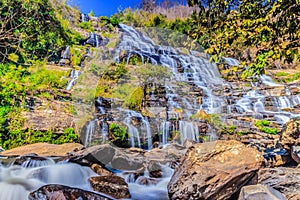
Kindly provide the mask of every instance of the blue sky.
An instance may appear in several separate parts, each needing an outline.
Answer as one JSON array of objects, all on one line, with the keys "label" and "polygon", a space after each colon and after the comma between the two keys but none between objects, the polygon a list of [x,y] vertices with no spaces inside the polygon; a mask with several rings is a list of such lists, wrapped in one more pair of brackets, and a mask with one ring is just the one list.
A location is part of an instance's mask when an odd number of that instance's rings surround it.
[{"label": "blue sky", "polygon": [[70,0],[71,4],[79,5],[81,12],[88,14],[91,10],[93,10],[96,16],[106,15],[109,16],[117,12],[118,12],[118,8],[122,8],[123,9],[129,7],[135,7],[139,2],[140,4],[141,0],[122,0],[124,1],[118,0]]}]

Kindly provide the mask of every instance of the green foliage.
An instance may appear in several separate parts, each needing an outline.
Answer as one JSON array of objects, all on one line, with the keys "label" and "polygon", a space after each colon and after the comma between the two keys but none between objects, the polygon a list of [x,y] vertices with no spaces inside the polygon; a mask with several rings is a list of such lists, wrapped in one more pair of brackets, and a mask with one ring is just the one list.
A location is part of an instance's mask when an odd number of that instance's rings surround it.
[{"label": "green foliage", "polygon": [[111,16],[109,20],[110,22],[113,26],[117,26],[120,22],[118,18],[117,17],[113,15],[114,16]]},{"label": "green foliage", "polygon": [[271,123],[269,121],[265,120],[260,120],[256,122],[255,121],[255,126],[259,128],[262,132],[269,134],[278,134],[278,129],[276,128],[269,127]]},{"label": "green foliage", "polygon": [[292,82],[296,80],[299,80],[300,76],[300,72],[297,73],[296,71],[296,73],[294,72],[289,73],[281,71],[276,73],[274,78],[277,82],[281,82],[286,83]]},{"label": "green foliage", "polygon": [[240,136],[249,134],[249,131],[245,130],[243,130],[236,133],[239,137]]},{"label": "green foliage", "polygon": [[227,127],[229,126],[223,126],[222,130],[221,131],[222,135],[223,134],[233,135],[236,131],[236,126],[232,125],[231,126]]},{"label": "green foliage", "polygon": [[124,64],[111,63],[111,64],[107,66],[102,75],[102,78],[108,80],[118,80],[124,76],[128,71]]},{"label": "green foliage", "polygon": [[[34,0],[30,1],[16,0],[4,0],[1,2],[0,13],[1,22],[0,37],[0,60],[5,61],[11,60],[15,62],[24,63],[28,59],[41,59],[56,52],[60,47],[73,42],[77,42],[79,38],[78,34],[74,34],[69,28],[69,23],[65,20],[63,20],[60,14],[58,14],[52,5],[49,0]],[[8,56],[13,54],[12,53],[18,56]]]},{"label": "green foliage", "polygon": [[89,22],[80,22],[78,25],[79,27],[90,32],[93,32],[94,30],[93,26],[91,21],[87,21]]},{"label": "green foliage", "polygon": [[71,65],[74,66],[80,66],[81,63],[83,59],[83,56],[85,52],[84,47],[75,45],[74,45],[70,48],[71,58]]},{"label": "green foliage", "polygon": [[166,80],[170,78],[171,77],[171,73],[167,67],[163,66],[157,66],[145,63],[147,64],[142,65],[144,66],[140,66],[135,70],[135,74],[137,77],[139,81],[141,86],[144,87],[148,85],[146,84],[153,83],[160,84],[164,84]]},{"label": "green foliage", "polygon": [[52,130],[42,131],[35,131],[31,129],[24,129],[24,123],[27,121],[22,117],[21,113],[22,109],[19,108],[14,111],[9,113],[8,114],[9,121],[5,131],[0,131],[0,146],[6,149],[9,149],[28,144],[31,144],[39,142],[45,142],[55,144],[59,144],[73,142],[78,142],[79,137],[75,132],[73,128],[66,128],[62,134],[55,134]]},{"label": "green foliage", "polygon": [[262,126],[261,131],[268,134],[274,134],[272,135],[278,134],[278,129],[276,128],[267,127],[263,127]]},{"label": "green foliage", "polygon": [[33,66],[26,68],[13,64],[1,64],[0,67],[0,130],[0,145],[7,149],[25,144],[29,144],[40,141],[55,143],[56,141],[71,141],[72,137],[64,135],[65,138],[53,135],[51,131],[45,133],[31,130],[24,130],[23,126],[25,122],[25,120],[20,113],[24,110],[25,101],[26,97],[33,96],[38,96],[44,98],[54,99],[56,95],[60,95],[60,89],[64,89],[68,81],[64,78],[68,72],[46,68],[42,62],[37,62]]},{"label": "green foliage", "polygon": [[206,118],[207,122],[215,128],[215,129],[220,130],[222,127],[222,125],[220,117],[218,114],[207,114]]},{"label": "green foliage", "polygon": [[110,137],[112,142],[116,145],[122,147],[128,147],[128,141],[127,127],[125,127],[116,123],[113,123],[109,124],[109,135]]},{"label": "green foliage", "polygon": [[136,87],[138,88],[135,88],[131,94],[126,98],[125,99],[124,105],[130,109],[138,111],[141,111],[142,107],[143,98],[144,96],[143,89],[140,87]]},{"label": "green foliage", "polygon": [[266,120],[259,120],[255,122],[255,126],[260,128],[261,127],[266,126],[270,126],[270,122]]}]

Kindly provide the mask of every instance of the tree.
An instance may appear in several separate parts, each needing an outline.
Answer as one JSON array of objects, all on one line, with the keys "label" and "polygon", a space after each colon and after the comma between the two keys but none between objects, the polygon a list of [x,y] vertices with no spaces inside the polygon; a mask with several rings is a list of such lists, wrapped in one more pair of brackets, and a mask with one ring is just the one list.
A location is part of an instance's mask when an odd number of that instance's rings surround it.
[{"label": "tree", "polygon": [[0,3],[0,61],[4,62],[9,60],[9,55],[13,53],[19,56],[18,62],[22,62],[22,58],[41,58],[51,53],[55,49],[71,41],[71,37],[67,34],[66,30],[67,28],[62,26],[61,22],[57,19],[54,8],[48,0],[2,0]]}]

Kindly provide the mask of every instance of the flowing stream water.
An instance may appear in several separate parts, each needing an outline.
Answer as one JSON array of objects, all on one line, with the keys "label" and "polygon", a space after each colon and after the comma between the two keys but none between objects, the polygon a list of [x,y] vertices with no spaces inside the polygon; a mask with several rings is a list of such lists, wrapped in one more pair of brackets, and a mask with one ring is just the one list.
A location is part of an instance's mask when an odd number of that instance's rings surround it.
[{"label": "flowing stream water", "polygon": [[14,165],[14,161],[7,164],[0,162],[0,200],[27,200],[29,193],[37,189],[42,186],[49,184],[59,184],[83,189],[91,191],[91,188],[87,178],[97,175],[91,169],[87,167],[83,167],[77,164],[69,163],[55,163],[55,161],[50,158],[39,158],[37,159],[29,159],[21,165]]}]

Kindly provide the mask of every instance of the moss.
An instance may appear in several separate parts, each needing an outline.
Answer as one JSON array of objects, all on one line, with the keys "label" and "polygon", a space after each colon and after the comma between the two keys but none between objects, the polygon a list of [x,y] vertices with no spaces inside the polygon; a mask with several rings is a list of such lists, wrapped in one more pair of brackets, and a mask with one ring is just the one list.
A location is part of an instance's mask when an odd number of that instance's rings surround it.
[{"label": "moss", "polygon": [[125,100],[124,105],[130,109],[131,109],[135,110],[140,111],[142,107],[143,95],[144,97],[143,91],[141,87],[138,87],[134,89],[131,95],[128,96]]}]

